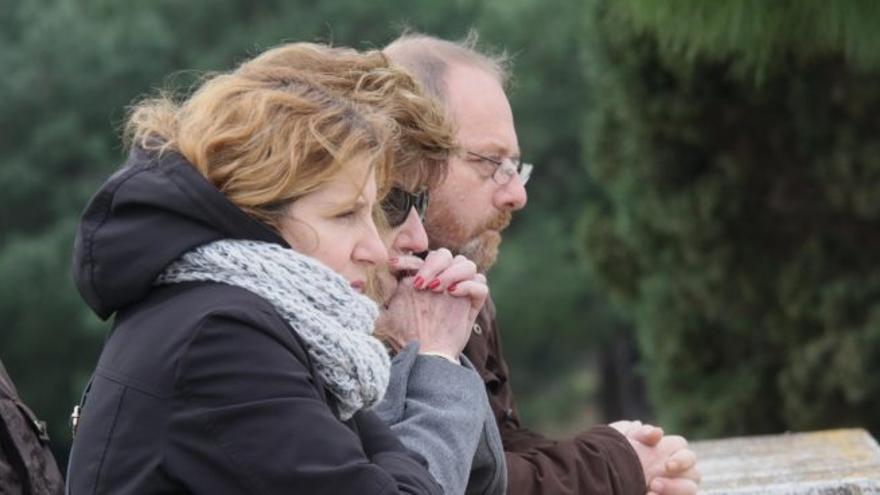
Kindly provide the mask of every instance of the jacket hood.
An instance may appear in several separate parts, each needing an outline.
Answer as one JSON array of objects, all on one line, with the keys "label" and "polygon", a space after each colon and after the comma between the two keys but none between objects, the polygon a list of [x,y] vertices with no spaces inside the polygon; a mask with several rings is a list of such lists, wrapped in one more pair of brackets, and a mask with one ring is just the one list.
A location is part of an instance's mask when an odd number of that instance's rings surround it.
[{"label": "jacket hood", "polygon": [[74,281],[82,297],[100,318],[106,319],[118,310],[142,299],[149,293],[156,278],[166,266],[197,246],[221,239],[248,239],[287,245],[281,237],[269,228],[250,217],[232,203],[178,153],[166,153],[160,156],[135,147],[122,168],[103,184],[87,205],[76,233],[72,270]]}]

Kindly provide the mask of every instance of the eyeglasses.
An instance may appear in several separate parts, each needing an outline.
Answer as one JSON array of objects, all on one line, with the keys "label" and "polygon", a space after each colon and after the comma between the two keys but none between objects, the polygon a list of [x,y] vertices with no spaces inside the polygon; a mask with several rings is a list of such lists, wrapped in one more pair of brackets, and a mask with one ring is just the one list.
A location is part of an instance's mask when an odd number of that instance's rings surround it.
[{"label": "eyeglasses", "polygon": [[415,208],[420,220],[424,222],[426,211],[428,206],[429,196],[427,191],[422,191],[418,193],[411,193],[403,189],[394,186],[381,203],[382,209],[386,217],[389,226],[393,228],[402,225],[406,220],[411,209]]},{"label": "eyeglasses", "polygon": [[467,155],[477,159],[494,165],[495,169],[492,176],[493,180],[500,185],[504,185],[510,182],[514,175],[518,175],[523,185],[527,183],[533,169],[533,164],[523,163],[520,159],[507,157],[499,158],[490,157],[467,150]]}]

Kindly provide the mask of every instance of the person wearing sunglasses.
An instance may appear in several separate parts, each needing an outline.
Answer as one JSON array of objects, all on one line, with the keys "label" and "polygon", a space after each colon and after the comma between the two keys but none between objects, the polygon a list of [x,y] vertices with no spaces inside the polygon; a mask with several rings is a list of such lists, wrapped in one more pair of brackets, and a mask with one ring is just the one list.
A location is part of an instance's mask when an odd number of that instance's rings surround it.
[{"label": "person wearing sunglasses", "polygon": [[[426,90],[441,102],[455,122],[457,151],[448,158],[448,172],[441,181],[429,189],[431,202],[423,218],[431,249],[447,248],[457,256],[465,256],[475,263],[480,273],[486,273],[496,260],[503,230],[510,224],[513,213],[525,207],[527,200],[526,184],[530,178],[533,166],[522,162],[511,108],[504,90],[507,73],[503,58],[487,56],[475,51],[473,37],[461,44],[413,33],[406,33],[382,50],[395,63],[407,68]],[[696,493],[699,479],[695,456],[681,436],[665,435],[659,428],[628,421],[599,426],[564,440],[551,440],[522,426],[515,406],[508,367],[502,352],[494,304],[489,298],[478,316],[463,354],[475,365],[484,381],[493,415],[503,439],[509,482],[508,494],[533,495],[564,493],[599,494],[638,494],[691,495]]]},{"label": "person wearing sunglasses", "polygon": [[377,215],[390,256],[389,269],[377,272],[371,292],[382,309],[374,334],[385,343],[393,357],[390,382],[384,398],[373,410],[391,427],[403,444],[427,459],[430,472],[448,494],[480,493],[501,495],[506,492],[506,470],[500,434],[494,420],[480,375],[462,352],[476,318],[489,294],[485,277],[477,272],[476,264],[463,256],[453,256],[448,249],[428,251],[428,240],[423,223],[430,199],[428,191],[442,180],[448,170],[448,151],[437,155],[419,144],[419,136],[403,135],[401,149],[411,152],[395,160],[394,175],[397,183],[383,199]]},{"label": "person wearing sunglasses", "polygon": [[429,198],[428,192],[424,190],[416,193],[411,193],[400,187],[393,187],[382,203],[381,206],[389,227],[393,229],[400,226],[405,223],[411,213],[414,213],[423,224],[427,209]]}]

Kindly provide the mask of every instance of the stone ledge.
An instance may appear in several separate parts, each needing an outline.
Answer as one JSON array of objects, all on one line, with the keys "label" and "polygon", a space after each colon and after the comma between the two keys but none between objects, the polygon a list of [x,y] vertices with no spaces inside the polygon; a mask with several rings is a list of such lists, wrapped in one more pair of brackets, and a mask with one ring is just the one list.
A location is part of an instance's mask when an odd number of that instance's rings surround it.
[{"label": "stone ledge", "polygon": [[739,495],[765,494],[810,495],[880,494],[880,447],[875,439],[863,429],[840,429],[807,433],[795,433],[698,441],[690,442],[691,448],[697,453],[703,478],[700,493],[704,495],[734,494]]}]

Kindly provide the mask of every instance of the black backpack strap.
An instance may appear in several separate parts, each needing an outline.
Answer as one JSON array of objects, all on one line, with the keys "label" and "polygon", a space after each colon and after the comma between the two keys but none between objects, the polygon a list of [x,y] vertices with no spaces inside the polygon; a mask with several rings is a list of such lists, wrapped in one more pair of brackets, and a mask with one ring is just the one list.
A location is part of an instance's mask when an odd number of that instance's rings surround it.
[{"label": "black backpack strap", "polygon": [[48,427],[46,422],[39,419],[33,411],[25,404],[19,400],[15,400],[16,405],[27,420],[40,442],[45,445],[49,442]]},{"label": "black backpack strap", "polygon": [[[32,493],[33,489],[27,463],[20,450],[19,445],[13,437],[14,433],[4,419],[0,417],[0,445],[7,460],[17,476],[24,493]],[[20,399],[17,390],[1,360],[0,363],[0,398],[13,403],[20,412],[41,442],[48,442],[45,423],[38,420],[34,414]]]},{"label": "black backpack strap", "polygon": [[42,444],[45,444],[49,442],[48,430],[46,422],[39,419],[36,415],[21,399],[4,365],[0,362],[0,396],[10,400],[15,404],[27,421]]},{"label": "black backpack strap", "polygon": [[18,393],[1,359],[0,361],[0,396],[12,399],[18,399]]},{"label": "black backpack strap", "polygon": [[[63,477],[49,448],[49,437],[46,423],[40,420],[32,410],[22,401],[12,380],[0,360],[0,400],[2,407],[0,414],[0,444],[1,450],[0,457],[4,457],[17,478],[15,483],[23,488],[23,493],[32,494],[60,494],[63,487]],[[0,486],[0,493],[5,492],[4,487]]]},{"label": "black backpack strap", "polygon": [[5,421],[0,420],[0,448],[6,460],[16,475],[24,493],[32,493],[32,488],[28,468],[24,459],[13,437],[13,433],[9,428]]}]

